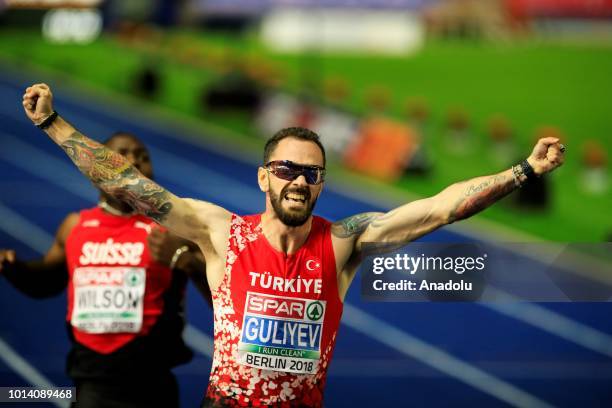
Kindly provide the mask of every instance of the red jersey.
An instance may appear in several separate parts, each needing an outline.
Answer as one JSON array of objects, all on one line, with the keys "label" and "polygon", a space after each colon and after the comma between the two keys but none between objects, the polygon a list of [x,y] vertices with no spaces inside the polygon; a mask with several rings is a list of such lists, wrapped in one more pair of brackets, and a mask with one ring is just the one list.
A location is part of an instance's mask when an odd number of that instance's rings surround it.
[{"label": "red jersey", "polygon": [[232,215],[224,278],[218,289],[212,292],[214,311],[214,356],[206,399],[218,406],[287,406],[296,405],[321,407],[327,371],[332,355],[343,306],[338,293],[336,267],[330,232],[331,223],[319,217],[313,217],[311,230],[306,241],[296,253],[288,255],[273,248],[262,233],[260,215],[240,216]]},{"label": "red jersey", "polygon": [[172,276],[170,268],[151,260],[147,244],[147,236],[155,224],[151,219],[141,215],[119,216],[109,214],[98,207],[81,211],[79,221],[67,238],[65,249],[69,275],[67,321],[71,324],[74,337],[77,342],[101,354],[112,353],[137,337],[147,335],[164,309],[164,294],[171,284]]}]

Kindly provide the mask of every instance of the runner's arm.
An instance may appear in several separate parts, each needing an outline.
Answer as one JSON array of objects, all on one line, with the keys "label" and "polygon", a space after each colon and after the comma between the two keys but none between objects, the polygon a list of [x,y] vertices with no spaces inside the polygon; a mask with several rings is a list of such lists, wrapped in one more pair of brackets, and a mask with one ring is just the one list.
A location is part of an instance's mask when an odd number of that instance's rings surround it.
[{"label": "runner's arm", "polygon": [[212,308],[212,296],[206,274],[206,263],[203,253],[196,247],[190,247],[190,251],[180,258],[177,263],[175,269],[182,271],[186,274],[197,289],[206,301]]},{"label": "runner's arm", "polygon": [[[165,226],[171,231],[185,238],[199,243],[202,238],[210,236],[211,227],[228,225],[232,214],[222,208],[207,202],[190,199],[179,198],[143,175],[124,157],[82,134],[62,118],[58,116],[49,127],[45,130],[52,140],[62,148],[83,174],[102,190],[114,197],[131,205],[136,211],[153,219]],[[27,116],[36,124],[40,124],[53,113],[51,89],[45,84],[36,84],[26,89],[23,99],[23,105]]]},{"label": "runner's arm", "polygon": [[77,213],[70,213],[63,221],[56,232],[54,240],[50,248],[42,259],[30,261],[22,261],[15,258],[14,251],[0,250],[0,258],[2,262],[0,271],[15,288],[27,295],[34,298],[44,298],[54,296],[60,293],[66,288],[68,281],[68,275],[65,252],[65,242],[68,235],[78,221],[79,217]]},{"label": "runner's arm", "polygon": [[[364,243],[390,243],[394,246],[404,244],[420,237],[444,225],[467,218],[485,209],[517,188],[514,172],[510,169],[494,175],[476,178],[451,185],[435,196],[412,202],[399,207],[387,213],[365,213],[346,218],[333,224],[331,229],[338,275],[339,295],[344,298],[360,263]],[[553,170],[563,164],[563,152],[557,138],[545,138],[539,140],[528,160],[537,176]],[[520,183],[526,182],[526,175],[518,175]]]},{"label": "runner's arm", "polygon": [[151,257],[154,261],[173,268],[173,273],[180,273],[189,278],[193,283],[209,305],[212,305],[211,293],[208,284],[206,273],[206,260],[201,250],[197,244],[164,230],[156,225],[147,236],[147,243]]},{"label": "runner's arm", "polygon": [[[336,240],[349,240],[354,250],[359,253],[364,242],[386,243],[407,243],[444,225],[467,218],[483,210],[518,188],[512,168],[497,174],[476,178],[451,185],[435,196],[411,202],[386,213],[365,213],[356,215],[334,223],[332,227],[332,232]],[[532,153],[527,160],[537,176],[549,172],[562,165],[564,158],[557,138],[543,138],[538,141]],[[521,173],[519,179],[520,183],[524,183],[527,177]]]}]

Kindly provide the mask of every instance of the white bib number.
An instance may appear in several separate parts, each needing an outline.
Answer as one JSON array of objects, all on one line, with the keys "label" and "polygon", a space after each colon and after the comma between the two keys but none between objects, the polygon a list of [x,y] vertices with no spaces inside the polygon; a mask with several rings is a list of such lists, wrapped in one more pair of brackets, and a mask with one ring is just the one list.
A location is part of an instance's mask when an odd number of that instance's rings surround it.
[{"label": "white bib number", "polygon": [[326,308],[326,301],[297,298],[251,292],[247,292],[241,335],[238,347],[238,360],[240,364],[261,369],[302,374],[315,374],[318,370],[320,357],[324,316]]},{"label": "white bib number", "polygon": [[89,333],[138,333],[142,327],[146,272],[144,268],[124,267],[80,267],[75,269],[73,276],[74,295],[71,322],[72,326],[81,331]]}]

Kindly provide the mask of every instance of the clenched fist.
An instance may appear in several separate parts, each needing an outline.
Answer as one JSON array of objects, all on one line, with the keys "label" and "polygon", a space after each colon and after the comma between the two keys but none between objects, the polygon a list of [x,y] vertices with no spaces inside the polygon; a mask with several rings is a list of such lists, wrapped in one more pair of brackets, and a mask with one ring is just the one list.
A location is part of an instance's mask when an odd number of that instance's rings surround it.
[{"label": "clenched fist", "polygon": [[35,84],[27,88],[23,96],[23,101],[22,103],[27,117],[36,125],[41,123],[53,113],[52,98],[52,93],[48,85],[42,83],[40,84]]},{"label": "clenched fist", "polygon": [[154,227],[151,232],[147,237],[148,245],[151,256],[153,260],[164,265],[169,266],[176,250],[181,246],[185,244],[185,241],[181,238],[174,235],[158,227]]},{"label": "clenched fist", "polygon": [[565,158],[564,153],[565,148],[560,142],[558,138],[552,137],[546,137],[538,140],[531,154],[527,159],[527,160],[534,170],[535,174],[539,176],[549,172],[559,167],[563,164]]}]

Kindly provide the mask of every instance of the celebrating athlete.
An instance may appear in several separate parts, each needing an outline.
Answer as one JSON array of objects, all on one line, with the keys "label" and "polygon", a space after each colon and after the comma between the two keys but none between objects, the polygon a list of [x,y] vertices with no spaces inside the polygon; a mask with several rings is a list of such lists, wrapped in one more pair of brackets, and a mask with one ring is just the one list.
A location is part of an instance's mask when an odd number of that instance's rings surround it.
[{"label": "celebrating athlete", "polygon": [[128,203],[137,211],[154,219],[171,231],[198,244],[206,257],[207,277],[212,294],[215,320],[214,354],[208,389],[201,406],[321,406],[327,371],[333,351],[344,298],[356,272],[364,242],[409,242],[442,226],[471,216],[494,203],[530,179],[551,171],[562,164],[564,148],[555,137],[540,139],[529,157],[519,164],[500,173],[453,184],[434,196],[406,204],[387,213],[364,213],[333,223],[311,214],[323,188],[326,169],[325,152],[317,134],[302,128],[283,129],[266,142],[263,164],[258,170],[258,187],[265,193],[266,207],[262,214],[239,216],[209,202],[177,197],[146,177],[120,155],[81,134],[53,110],[51,89],[43,83],[26,88],[22,104],[29,119],[48,134],[68,155],[81,171],[103,191]]}]

